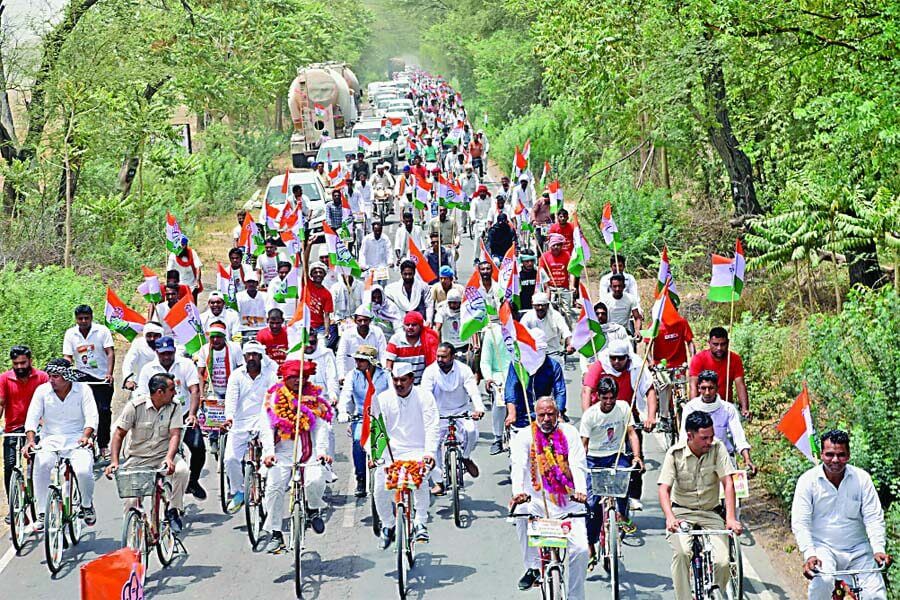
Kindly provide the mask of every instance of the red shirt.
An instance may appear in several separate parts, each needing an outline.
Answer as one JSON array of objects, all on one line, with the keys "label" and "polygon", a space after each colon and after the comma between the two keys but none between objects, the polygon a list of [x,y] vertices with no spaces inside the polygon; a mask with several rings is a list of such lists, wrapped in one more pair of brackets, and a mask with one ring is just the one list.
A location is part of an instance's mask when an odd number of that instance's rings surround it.
[{"label": "red shirt", "polygon": [[598,400],[596,389],[601,378],[606,377],[612,378],[618,384],[618,393],[616,399],[625,401],[630,403],[634,394],[631,382],[631,376],[629,371],[625,371],[618,376],[614,376],[605,372],[599,360],[590,365],[583,378],[583,385],[592,389],[591,398],[591,405],[595,404]]},{"label": "red shirt", "polygon": [[553,256],[552,251],[547,250],[541,257],[541,262],[545,268],[549,271],[550,283],[551,287],[557,287],[568,288],[569,282],[568,264],[570,260],[570,252],[563,250],[558,257]]},{"label": "red shirt", "polygon": [[411,167],[411,171],[414,175],[422,178],[423,179],[427,179],[427,170],[424,164],[420,164]]},{"label": "red shirt", "polygon": [[265,346],[267,356],[280,365],[285,361],[288,352],[288,338],[287,331],[284,327],[278,335],[273,334],[270,329],[267,327],[258,332],[256,339],[259,343]]},{"label": "red shirt", "polygon": [[313,283],[309,284],[309,292],[310,300],[309,304],[310,312],[310,327],[316,328],[324,326],[324,315],[334,312],[333,299],[330,291],[323,286]]},{"label": "red shirt", "polygon": [[[690,362],[689,373],[690,377],[697,377],[702,370],[714,370],[718,375],[718,392],[723,401],[726,397],[726,391],[729,387],[734,388],[731,384],[736,378],[744,376],[744,368],[740,357],[736,352],[731,352],[730,371],[727,384],[725,376],[726,372],[727,359],[718,360],[713,357],[711,352],[707,349],[695,355]],[[735,399],[733,394],[728,394],[728,400],[734,403]]]},{"label": "red shirt", "polygon": [[557,222],[555,223],[549,228],[548,233],[557,233],[562,235],[567,240],[563,245],[563,250],[570,253],[574,246],[573,238],[574,236],[574,228],[573,224],[568,222],[564,225]]},{"label": "red shirt", "polygon": [[689,324],[686,320],[682,319],[672,326],[666,326],[665,323],[661,323],[659,332],[653,344],[653,364],[657,364],[665,358],[669,367],[679,366],[687,363],[687,353],[685,345],[693,340],[693,334]]},{"label": "red shirt", "polygon": [[33,369],[27,378],[21,379],[17,378],[13,370],[9,370],[0,374],[0,398],[4,399],[5,432],[10,433],[24,426],[27,412],[31,402],[35,389],[41,384],[49,381],[48,375],[44,371],[37,369]]}]

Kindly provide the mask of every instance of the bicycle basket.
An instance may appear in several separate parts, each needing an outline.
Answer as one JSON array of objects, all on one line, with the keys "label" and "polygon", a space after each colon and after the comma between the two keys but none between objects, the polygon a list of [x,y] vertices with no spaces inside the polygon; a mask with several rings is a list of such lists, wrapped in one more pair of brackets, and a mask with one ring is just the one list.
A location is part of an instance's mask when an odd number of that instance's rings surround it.
[{"label": "bicycle basket", "polygon": [[154,489],[156,478],[156,471],[152,470],[139,470],[123,471],[121,470],[116,472],[115,477],[116,485],[120,499],[133,498],[140,498],[148,496],[152,494]]},{"label": "bicycle basket", "polygon": [[627,496],[631,472],[630,470],[619,470],[610,468],[608,469],[591,469],[591,490],[593,494],[598,496],[623,498]]}]

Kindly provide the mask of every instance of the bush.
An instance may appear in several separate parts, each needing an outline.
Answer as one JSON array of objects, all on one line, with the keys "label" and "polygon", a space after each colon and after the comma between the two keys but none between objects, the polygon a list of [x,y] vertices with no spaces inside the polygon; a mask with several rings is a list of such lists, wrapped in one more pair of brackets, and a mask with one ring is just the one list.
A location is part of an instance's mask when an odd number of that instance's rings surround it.
[{"label": "bush", "polygon": [[43,366],[49,359],[61,356],[62,342],[65,331],[74,324],[73,309],[80,304],[89,304],[93,308],[96,321],[102,322],[105,303],[105,288],[98,280],[77,275],[73,271],[54,266],[20,269],[16,264],[8,264],[0,270],[0,340],[3,340],[3,360],[6,361],[9,347],[16,344],[27,344],[32,350],[36,366]]}]

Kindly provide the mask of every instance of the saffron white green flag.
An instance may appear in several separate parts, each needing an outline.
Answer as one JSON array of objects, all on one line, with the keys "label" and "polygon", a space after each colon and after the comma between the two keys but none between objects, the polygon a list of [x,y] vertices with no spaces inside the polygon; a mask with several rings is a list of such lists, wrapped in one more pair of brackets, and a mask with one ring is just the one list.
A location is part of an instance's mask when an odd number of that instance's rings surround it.
[{"label": "saffron white green flag", "polygon": [[294,315],[288,325],[289,345],[289,353],[301,350],[306,345],[309,343],[309,334],[311,327],[310,295],[309,294],[308,286],[305,286],[301,293],[301,301],[298,302]]},{"label": "saffron white green flag", "polygon": [[573,249],[568,266],[568,272],[579,278],[590,260],[591,256],[590,249],[585,238],[578,222],[577,214],[575,214],[573,220]]},{"label": "saffron white green flag", "polygon": [[680,303],[680,299],[678,295],[674,279],[672,276],[667,251],[667,247],[664,246],[661,257],[658,273],[658,278],[656,292],[657,297],[668,280],[669,298],[677,309]]},{"label": "saffron white green flag", "polygon": [[461,323],[460,336],[461,340],[465,341],[472,337],[475,333],[485,328],[488,324],[489,320],[487,312],[487,305],[480,288],[480,277],[479,272],[475,270],[466,285],[464,292],[460,319]]},{"label": "saffron white green flag", "polygon": [[511,353],[514,369],[523,386],[527,386],[530,376],[537,372],[544,362],[545,354],[537,349],[536,342],[525,326],[513,319],[509,302],[504,302],[499,309],[499,315],[502,335],[507,349]]},{"label": "saffron white green flag", "polygon": [[274,302],[281,304],[285,303],[289,299],[297,299],[299,296],[298,292],[299,276],[300,269],[297,262],[298,257],[295,254],[294,263],[292,267],[284,281],[273,280],[269,285],[277,285],[277,289],[273,292],[273,298]]},{"label": "saffron white green flag", "polygon": [[217,290],[222,297],[227,307],[237,311],[238,307],[236,299],[236,288],[234,279],[231,276],[230,269],[225,268],[220,262],[217,262]]},{"label": "saffron white green flag", "polygon": [[143,265],[142,270],[144,280],[139,286],[137,290],[146,301],[151,304],[157,304],[162,302],[162,297],[160,282],[155,272]]},{"label": "saffron white green flag", "polygon": [[708,299],[714,302],[732,302],[740,298],[744,283],[746,265],[742,246],[740,240],[736,240],[735,257],[731,259],[716,254],[712,254],[712,275]]},{"label": "saffron white green flag", "polygon": [[168,313],[164,319],[172,330],[176,341],[184,346],[187,355],[194,355],[206,342],[199,311],[194,303],[191,295],[185,295]]},{"label": "saffron white green flag", "polygon": [[348,274],[354,277],[360,277],[362,272],[360,267],[343,240],[338,235],[325,220],[323,223],[323,231],[325,235],[325,239],[329,254],[329,258],[332,268],[334,268],[337,274]]},{"label": "saffron white green flag", "polygon": [[777,430],[784,434],[787,439],[810,460],[814,463],[818,462],[817,456],[819,452],[817,445],[815,426],[812,419],[811,406],[807,387],[804,381],[802,391],[777,426]]},{"label": "saffron white green flag", "polygon": [[601,229],[604,241],[612,252],[618,252],[621,248],[621,235],[618,231],[616,224],[612,217],[612,210],[611,205],[608,201],[603,208],[601,224]]},{"label": "saffron white green flag", "polygon": [[131,343],[142,330],[147,321],[140,314],[126,306],[110,288],[107,288],[106,305],[104,315],[107,326],[112,330],[120,334]]},{"label": "saffron white green flag", "polygon": [[581,310],[579,318],[573,330],[571,341],[573,347],[586,358],[590,359],[595,357],[606,344],[605,336],[586,287],[582,280],[579,284],[579,293],[581,304]]},{"label": "saffron white green flag", "polygon": [[167,211],[166,220],[166,246],[168,251],[177,254],[182,247],[185,236],[184,236],[179,224],[173,215]]}]

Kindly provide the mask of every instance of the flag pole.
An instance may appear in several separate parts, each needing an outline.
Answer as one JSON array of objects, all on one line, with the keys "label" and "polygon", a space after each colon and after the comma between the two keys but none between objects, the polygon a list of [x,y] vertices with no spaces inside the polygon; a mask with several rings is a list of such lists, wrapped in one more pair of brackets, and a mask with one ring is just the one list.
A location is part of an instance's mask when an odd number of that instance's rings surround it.
[{"label": "flag pole", "polygon": [[[737,254],[735,254],[734,261],[732,268],[732,278],[730,296],[730,318],[729,322],[728,335],[731,336],[733,331],[735,296],[735,286],[737,259]],[[730,377],[731,352],[730,345],[730,338],[729,336],[726,359],[726,372],[725,376],[726,388],[725,401],[730,402],[731,390],[733,383]]]},{"label": "flag pole", "polygon": [[[586,263],[582,271],[583,277],[583,284],[586,290],[589,290],[588,275],[588,269]],[[593,358],[596,360],[599,351],[596,347],[595,334],[592,333],[591,338],[591,343],[593,354]],[[584,307],[582,307],[585,311]],[[579,292],[580,294],[580,287]]]},{"label": "flag pole", "polygon": [[[296,475],[297,463],[297,459],[299,448],[299,430],[303,391],[303,381],[305,357],[305,352],[307,343],[302,343],[300,353],[300,367],[299,384],[297,398],[297,404],[295,416],[294,433],[293,461],[292,468],[292,478]],[[299,300],[301,303],[304,299],[308,279],[305,267],[300,281],[302,281],[304,292],[300,294]]]},{"label": "flag pole", "polygon": [[[654,344],[655,338],[648,343],[642,358],[642,363],[637,380],[637,385],[633,385],[632,397],[629,403],[629,409],[633,416],[634,407],[636,402],[637,394],[639,393],[640,385],[646,366],[649,355]],[[627,433],[622,436],[613,466],[612,468],[617,468],[619,458],[624,450]]]},{"label": "flag pole", "polygon": [[[525,401],[526,412],[529,420],[529,428],[531,432],[532,440],[532,447],[536,446],[536,436],[535,438],[536,429],[534,426],[534,421],[531,415],[534,404],[529,401],[528,395],[524,383],[518,373],[516,373],[517,378],[523,393],[523,397]],[[542,482],[541,487],[541,495],[545,513],[546,515],[550,515],[548,506],[545,487]],[[537,464],[532,466],[540,478],[540,470]],[[518,359],[518,356],[514,356],[513,359]],[[537,454],[535,451],[535,458],[537,458]]]}]

